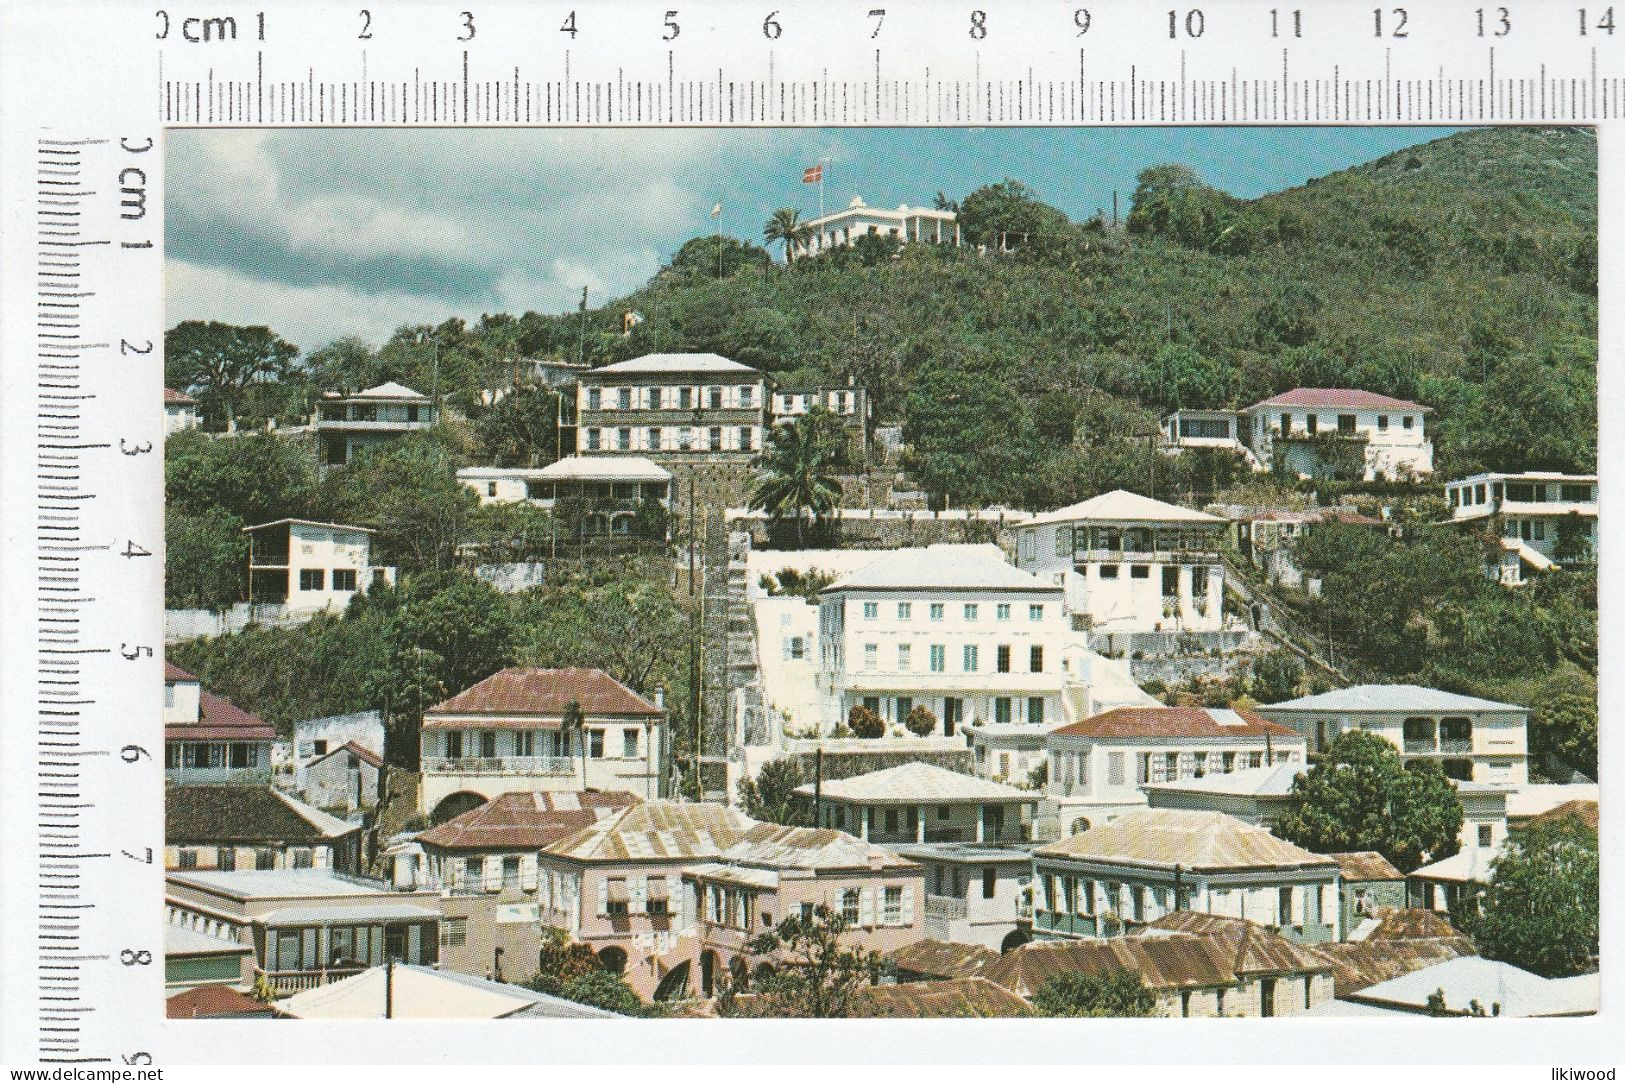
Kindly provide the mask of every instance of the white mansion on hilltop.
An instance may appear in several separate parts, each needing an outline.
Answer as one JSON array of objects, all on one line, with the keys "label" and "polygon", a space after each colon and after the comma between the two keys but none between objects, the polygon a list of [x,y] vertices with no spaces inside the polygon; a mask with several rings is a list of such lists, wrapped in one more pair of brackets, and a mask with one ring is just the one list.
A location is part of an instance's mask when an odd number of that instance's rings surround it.
[{"label": "white mansion on hilltop", "polygon": [[846,208],[807,221],[805,238],[796,244],[796,256],[814,255],[835,248],[853,244],[864,234],[873,234],[894,239],[903,244],[920,243],[957,246],[962,243],[955,213],[903,204],[894,210],[868,206],[861,197],[854,197]]}]

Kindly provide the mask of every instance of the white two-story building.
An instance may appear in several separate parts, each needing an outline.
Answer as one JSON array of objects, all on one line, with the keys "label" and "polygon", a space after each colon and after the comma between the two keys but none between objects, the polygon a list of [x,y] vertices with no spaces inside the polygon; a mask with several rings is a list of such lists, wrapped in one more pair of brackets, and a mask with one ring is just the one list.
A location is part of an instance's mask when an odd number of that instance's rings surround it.
[{"label": "white two-story building", "polygon": [[637,455],[658,461],[745,461],[762,450],[768,424],[769,386],[765,374],[756,368],[710,353],[650,354],[581,372],[576,393],[576,452],[585,455]]},{"label": "white two-story building", "polygon": [[1597,476],[1539,472],[1481,473],[1450,482],[1446,487],[1452,523],[1484,529],[1498,540],[1509,558],[1500,563],[1497,575],[1505,583],[1521,582],[1525,565],[1542,571],[1554,566],[1584,566],[1596,563],[1598,536]]},{"label": "white two-story building", "polygon": [[1433,448],[1427,437],[1425,417],[1432,409],[1414,402],[1356,389],[1297,388],[1240,410],[1240,436],[1265,468],[1311,478],[1347,475],[1368,481],[1381,478],[1393,480],[1430,475],[1433,469]]},{"label": "white two-story building", "polygon": [[1518,786],[1527,783],[1527,708],[1415,685],[1389,685],[1361,685],[1256,708],[1257,714],[1293,729],[1306,740],[1310,754],[1320,753],[1342,732],[1359,728],[1375,733],[1392,743],[1404,759],[1436,759],[1447,776],[1455,780]]},{"label": "white two-story building", "polygon": [[313,422],[321,470],[346,465],[360,452],[389,442],[409,433],[430,429],[435,422],[434,405],[429,397],[396,382],[386,383],[349,395],[333,392],[324,393],[317,407]]},{"label": "white two-story building", "polygon": [[343,608],[357,592],[395,582],[395,567],[371,565],[371,528],[289,518],[242,528],[249,539],[249,602],[285,605],[290,613]]},{"label": "white two-story building", "polygon": [[1018,719],[1039,727],[1060,718],[1065,636],[1061,586],[1009,565],[995,545],[942,545],[893,553],[837,580],[820,592],[817,683],[821,706],[821,727],[826,733],[845,722],[854,706],[868,707],[891,729],[903,727],[913,707],[924,706],[936,717],[936,732],[951,732],[979,720],[1008,724]]},{"label": "white two-story building", "polygon": [[1021,569],[1065,588],[1067,609],[1077,623],[1099,632],[1222,631],[1224,570],[1219,556],[1227,523],[1218,517],[1119,489],[1030,519],[1020,527],[1017,563]]},{"label": "white two-story building", "polygon": [[903,244],[916,243],[957,246],[962,242],[955,212],[902,204],[895,210],[867,205],[863,199],[855,196],[845,208],[812,219],[806,223],[804,236],[794,244],[796,256],[815,255],[834,248],[853,245],[864,235],[877,235]]}]

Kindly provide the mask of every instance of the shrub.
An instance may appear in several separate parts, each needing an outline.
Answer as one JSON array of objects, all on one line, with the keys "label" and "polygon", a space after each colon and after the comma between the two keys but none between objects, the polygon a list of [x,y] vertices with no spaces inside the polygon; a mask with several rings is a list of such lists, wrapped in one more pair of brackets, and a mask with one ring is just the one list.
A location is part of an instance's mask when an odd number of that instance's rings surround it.
[{"label": "shrub", "polygon": [[930,735],[935,732],[938,720],[933,712],[923,704],[915,704],[907,714],[905,725],[909,731],[922,738]]},{"label": "shrub", "polygon": [[854,704],[849,711],[847,723],[855,737],[867,739],[878,739],[885,734],[885,726],[878,714],[862,704]]}]

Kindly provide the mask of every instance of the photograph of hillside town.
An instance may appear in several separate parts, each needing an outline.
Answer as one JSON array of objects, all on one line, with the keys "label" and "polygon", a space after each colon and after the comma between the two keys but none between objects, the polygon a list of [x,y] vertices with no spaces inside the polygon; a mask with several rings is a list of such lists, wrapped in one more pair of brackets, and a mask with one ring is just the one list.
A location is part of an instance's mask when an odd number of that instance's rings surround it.
[{"label": "photograph of hillside town", "polygon": [[1582,1016],[1598,1010],[1597,142],[1590,128],[1480,129],[466,131],[175,131],[168,134],[166,391],[166,998],[170,1018],[821,1018]]}]

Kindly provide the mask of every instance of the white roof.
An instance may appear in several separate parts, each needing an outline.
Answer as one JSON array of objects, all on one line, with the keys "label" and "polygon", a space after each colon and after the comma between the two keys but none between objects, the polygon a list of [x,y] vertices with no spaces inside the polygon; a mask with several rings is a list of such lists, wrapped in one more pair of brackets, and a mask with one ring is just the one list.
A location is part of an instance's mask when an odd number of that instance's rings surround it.
[{"label": "white roof", "polygon": [[1452,480],[1446,484],[1454,485],[1492,481],[1540,481],[1582,483],[1595,483],[1599,477],[1594,474],[1573,474],[1557,472],[1530,471],[1516,473],[1484,472]]},{"label": "white roof", "polygon": [[386,902],[377,904],[293,907],[281,909],[261,915],[255,919],[268,925],[310,925],[346,922],[423,921],[438,920],[441,916],[438,910],[402,902]]},{"label": "white roof", "polygon": [[216,955],[249,954],[254,950],[252,945],[207,935],[185,926],[165,924],[165,954],[169,956],[192,955]]},{"label": "white roof", "polygon": [[1024,525],[1036,525],[1077,521],[1172,523],[1192,523],[1223,524],[1225,520],[1204,512],[1161,501],[1128,491],[1119,489],[1059,509],[1034,516]]},{"label": "white roof", "polygon": [[1525,707],[1409,684],[1366,684],[1257,707],[1257,711],[1269,717],[1271,711],[1289,711],[1384,712],[1414,710],[1425,711],[1525,711]]},{"label": "white roof", "polygon": [[615,1013],[540,993],[519,986],[410,964],[396,964],[387,976],[385,966],[374,967],[353,976],[298,993],[274,1004],[287,1016],[304,1019],[384,1019],[387,996],[392,1019],[495,1019],[521,1014],[568,1018],[611,1018]]},{"label": "white roof", "polygon": [[1484,847],[1470,846],[1462,849],[1452,856],[1416,869],[1410,875],[1418,878],[1459,883],[1489,883],[1491,879],[1491,866],[1501,852],[1500,847]]},{"label": "white roof", "polygon": [[1358,1001],[1426,1010],[1429,996],[1442,991],[1447,1011],[1465,1011],[1474,999],[1490,1015],[1498,1004],[1501,1017],[1529,1017],[1588,1014],[1598,1011],[1600,992],[1600,975],[1592,974],[1559,979],[1544,978],[1507,963],[1474,956],[1460,956],[1360,990],[1351,996]]},{"label": "white roof", "polygon": [[713,353],[656,353],[615,363],[591,370],[594,375],[599,373],[636,375],[644,374],[693,373],[760,374],[758,369]]},{"label": "white roof", "polygon": [[1576,784],[1530,784],[1520,785],[1508,793],[1506,803],[1507,816],[1511,819],[1523,819],[1541,814],[1569,801],[1599,801],[1600,786],[1595,783]]},{"label": "white roof", "polygon": [[1002,550],[991,544],[935,544],[922,549],[903,549],[889,552],[856,571],[847,574],[825,588],[824,592],[844,590],[1000,590],[1061,592],[1061,588],[1053,582],[1018,569],[1006,561]]},{"label": "white roof", "polygon": [[[997,782],[948,770],[925,762],[916,761],[844,779],[823,781],[821,797],[842,801],[868,803],[938,803],[962,801],[1037,802],[1039,795]],[[813,796],[815,786],[810,783],[797,787],[795,793],[807,796]]]},{"label": "white roof", "polygon": [[166,871],[166,878],[173,883],[226,893],[243,899],[341,897],[392,894],[387,884],[344,877],[328,869],[225,870],[177,870]]},{"label": "white roof", "polygon": [[390,381],[359,392],[349,397],[353,399],[379,399],[428,401],[428,397],[398,382]]},{"label": "white roof", "polygon": [[1143,784],[1140,789],[1162,792],[1184,792],[1204,794],[1257,797],[1284,797],[1290,793],[1294,779],[1303,771],[1303,764],[1287,763],[1270,766],[1238,770],[1227,774],[1219,773],[1208,774],[1203,777]]},{"label": "white roof", "polygon": [[538,480],[549,481],[601,480],[607,481],[670,482],[672,474],[647,458],[636,456],[569,456],[546,466],[534,474]]},{"label": "white roof", "polygon": [[270,791],[296,814],[325,836],[332,838],[341,837],[357,830],[362,826],[358,823],[350,823],[322,810],[297,799],[279,789],[272,787]]},{"label": "white roof", "polygon": [[358,525],[333,523],[294,518],[287,518],[243,527],[241,532],[254,532],[273,527],[285,525],[292,526],[306,526],[339,531],[345,531],[370,534],[376,532],[374,529]]}]

